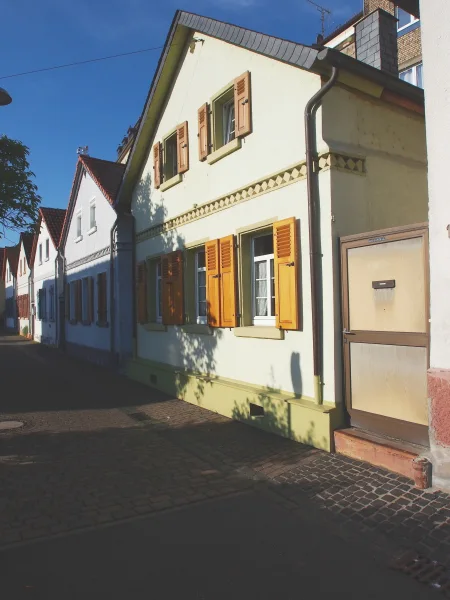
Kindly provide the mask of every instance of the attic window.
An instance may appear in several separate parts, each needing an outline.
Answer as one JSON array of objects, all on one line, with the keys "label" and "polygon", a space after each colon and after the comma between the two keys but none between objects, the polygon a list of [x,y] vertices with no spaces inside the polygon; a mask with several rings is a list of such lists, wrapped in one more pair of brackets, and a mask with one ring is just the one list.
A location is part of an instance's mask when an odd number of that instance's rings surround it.
[{"label": "attic window", "polygon": [[164,140],[164,150],[163,148],[164,156],[164,163],[163,167],[164,179],[166,181],[177,175],[178,171],[177,164],[177,136],[176,132],[175,132]]},{"label": "attic window", "polygon": [[42,243],[40,243],[39,246],[39,264],[42,264]]},{"label": "attic window", "polygon": [[77,241],[82,238],[82,216],[81,212],[79,212],[76,217],[76,239]]},{"label": "attic window", "polygon": [[45,246],[45,260],[48,261],[49,259],[49,239],[46,239]]}]

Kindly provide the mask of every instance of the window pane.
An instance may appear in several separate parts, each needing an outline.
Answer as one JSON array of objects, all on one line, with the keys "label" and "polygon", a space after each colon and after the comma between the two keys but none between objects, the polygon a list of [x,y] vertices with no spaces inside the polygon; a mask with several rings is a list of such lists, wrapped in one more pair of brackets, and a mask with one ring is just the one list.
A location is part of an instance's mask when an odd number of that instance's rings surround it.
[{"label": "window pane", "polygon": [[177,138],[176,133],[167,139],[165,143],[165,176],[167,180],[171,178],[177,174]]},{"label": "window pane", "polygon": [[413,18],[409,13],[400,8],[398,8],[397,19],[398,17],[398,29],[408,25],[412,22]]},{"label": "window pane", "polygon": [[414,83],[413,78],[413,69],[411,68],[400,73],[399,75],[400,79],[401,79],[409,83]]},{"label": "window pane", "polygon": [[267,264],[265,260],[263,261],[255,262],[255,280],[259,280],[262,279],[266,280],[267,276]]},{"label": "window pane", "polygon": [[254,256],[260,256],[273,254],[273,234],[268,234],[263,236],[255,237],[253,241],[254,243]]},{"label": "window pane", "polygon": [[199,271],[198,274],[198,285],[199,287],[204,286],[206,286],[206,271]]},{"label": "window pane", "polygon": [[422,64],[418,64],[416,68],[416,85],[421,88],[423,88],[423,66]]},{"label": "window pane", "polygon": [[198,316],[202,317],[206,317],[207,315],[207,305],[206,300],[198,303]]},{"label": "window pane", "polygon": [[90,226],[91,228],[95,227],[96,223],[95,216],[95,206],[91,206],[90,209]]},{"label": "window pane", "polygon": [[157,265],[157,276],[160,277],[161,277],[161,262],[158,262]]},{"label": "window pane", "polygon": [[267,307],[267,298],[257,298],[256,301],[256,316],[268,316]]},{"label": "window pane", "polygon": [[201,251],[197,252],[197,267],[200,268],[205,268],[206,265],[205,260],[205,251]]},{"label": "window pane", "polygon": [[270,266],[271,288],[271,316],[275,316],[275,290],[274,269],[274,261],[272,258],[270,261]]},{"label": "window pane", "polygon": [[234,99],[233,99],[223,105],[223,115],[224,133],[223,135],[225,144],[231,141],[235,138],[235,112]]},{"label": "window pane", "polygon": [[256,291],[255,294],[256,298],[267,298],[267,281],[265,280],[257,280],[256,283],[256,288],[255,286]]}]

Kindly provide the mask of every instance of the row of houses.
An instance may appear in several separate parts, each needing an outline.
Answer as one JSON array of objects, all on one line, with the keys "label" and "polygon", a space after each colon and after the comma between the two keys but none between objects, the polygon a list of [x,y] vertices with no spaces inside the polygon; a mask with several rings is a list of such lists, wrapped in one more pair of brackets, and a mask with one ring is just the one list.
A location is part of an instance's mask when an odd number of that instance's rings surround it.
[{"label": "row of houses", "polygon": [[[140,118],[121,145],[116,163],[87,156],[79,156],[67,210],[41,209],[38,231],[32,240],[23,234],[18,247],[6,249],[3,263],[7,325],[40,342],[57,345],[70,353],[125,372],[129,377],[195,404],[264,429],[329,451],[369,435],[407,445],[413,456],[420,456],[429,445],[427,374],[429,363],[427,168],[423,90],[399,75],[399,38],[417,30],[417,20],[410,19],[411,31],[405,31],[392,2],[382,10],[366,0],[364,10],[352,23],[316,46],[306,46],[182,11],[176,12]],[[351,28],[352,52],[342,34]],[[334,435],[345,426],[344,438]],[[404,472],[412,476],[411,461]]]}]

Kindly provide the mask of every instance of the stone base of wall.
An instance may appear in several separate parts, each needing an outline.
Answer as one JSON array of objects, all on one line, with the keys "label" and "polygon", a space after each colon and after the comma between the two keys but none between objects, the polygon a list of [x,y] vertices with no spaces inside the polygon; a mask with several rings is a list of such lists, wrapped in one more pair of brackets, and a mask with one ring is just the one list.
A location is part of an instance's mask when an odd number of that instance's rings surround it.
[{"label": "stone base of wall", "polygon": [[172,396],[233,419],[241,421],[269,432],[331,452],[334,448],[333,431],[343,425],[343,411],[338,407],[331,405],[318,406],[310,398],[302,397],[298,398],[286,392],[265,388],[245,382],[192,372],[163,363],[141,359],[131,359],[127,365],[126,374],[133,379],[162,391]]},{"label": "stone base of wall", "polygon": [[78,359],[84,360],[102,367],[117,369],[118,367],[118,362],[116,357],[112,357],[110,352],[96,348],[90,347],[69,342],[66,342],[65,350],[68,355]]},{"label": "stone base of wall", "polygon": [[450,370],[430,369],[428,373],[429,419],[430,419],[430,445],[433,468],[433,485],[446,490],[450,490]]}]

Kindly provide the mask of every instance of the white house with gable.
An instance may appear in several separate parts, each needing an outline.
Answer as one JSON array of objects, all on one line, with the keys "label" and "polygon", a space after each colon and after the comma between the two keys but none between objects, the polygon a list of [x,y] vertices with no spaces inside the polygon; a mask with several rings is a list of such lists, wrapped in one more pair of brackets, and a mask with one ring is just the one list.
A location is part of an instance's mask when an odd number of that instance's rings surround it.
[{"label": "white house with gable", "polygon": [[58,322],[57,318],[58,302],[56,275],[57,271],[57,251],[66,213],[65,209],[49,208],[40,208],[37,228],[32,251],[33,283],[31,329],[35,341],[56,346],[58,337]]},{"label": "white house with gable", "polygon": [[32,297],[32,264],[31,257],[34,238],[34,234],[30,233],[21,233],[19,245],[19,255],[17,269],[17,307],[19,323],[18,324],[20,334],[26,337],[32,337],[31,326],[32,328],[30,297]]},{"label": "white house with gable", "polygon": [[5,248],[3,268],[3,276],[5,283],[5,328],[11,331],[17,331],[18,324],[17,322],[16,289],[16,283],[19,248],[19,244],[13,247],[9,247]]}]

